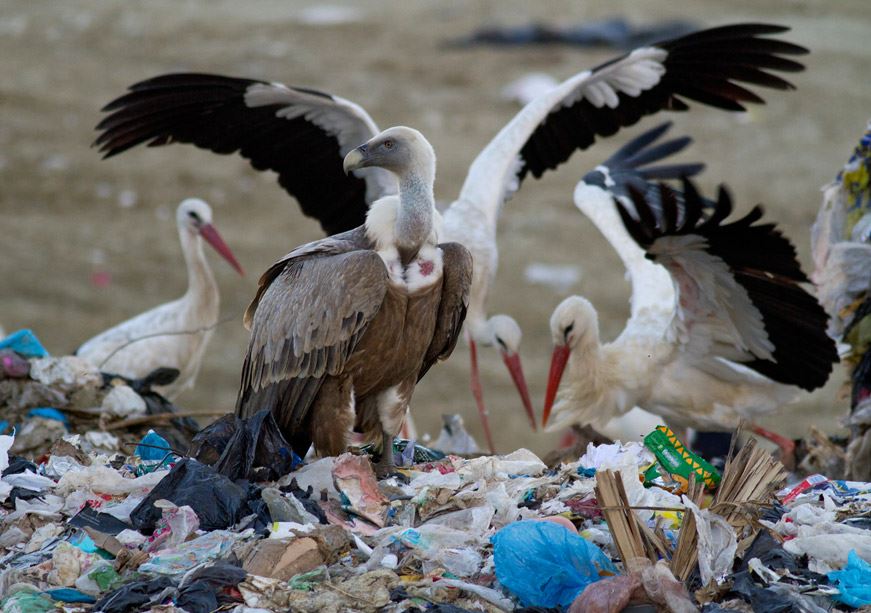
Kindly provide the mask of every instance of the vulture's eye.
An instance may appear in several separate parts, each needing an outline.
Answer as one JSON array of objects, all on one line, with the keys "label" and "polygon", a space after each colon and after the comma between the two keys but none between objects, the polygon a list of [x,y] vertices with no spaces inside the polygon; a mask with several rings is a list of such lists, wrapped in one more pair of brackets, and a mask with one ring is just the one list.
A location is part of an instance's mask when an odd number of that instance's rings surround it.
[{"label": "vulture's eye", "polygon": [[392,149],[394,145],[394,141],[388,139],[384,141],[383,145],[385,149]]}]

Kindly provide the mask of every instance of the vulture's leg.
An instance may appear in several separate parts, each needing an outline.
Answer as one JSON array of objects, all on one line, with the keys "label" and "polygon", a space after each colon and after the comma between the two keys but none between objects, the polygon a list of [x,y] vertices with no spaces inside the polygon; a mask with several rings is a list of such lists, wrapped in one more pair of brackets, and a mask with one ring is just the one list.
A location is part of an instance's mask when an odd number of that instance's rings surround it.
[{"label": "vulture's leg", "polygon": [[355,402],[352,383],[349,377],[327,377],[320,388],[309,413],[311,421],[311,438],[319,456],[333,456],[346,452],[355,418]]},{"label": "vulture's leg", "polygon": [[393,435],[385,431],[382,431],[382,438],[381,455],[379,460],[375,466],[375,470],[376,476],[380,479],[386,478],[394,471],[395,467],[393,459]]},{"label": "vulture's leg", "polygon": [[754,433],[775,443],[781,449],[781,462],[790,470],[794,469],[795,465],[795,450],[796,446],[794,440],[763,428],[755,424],[751,424],[751,429]]},{"label": "vulture's leg", "polygon": [[477,353],[477,347],[475,341],[470,339],[469,342],[471,362],[471,389],[476,402],[480,418],[490,454],[495,454],[495,448],[490,428],[487,410],[484,404],[483,395],[478,366]]}]

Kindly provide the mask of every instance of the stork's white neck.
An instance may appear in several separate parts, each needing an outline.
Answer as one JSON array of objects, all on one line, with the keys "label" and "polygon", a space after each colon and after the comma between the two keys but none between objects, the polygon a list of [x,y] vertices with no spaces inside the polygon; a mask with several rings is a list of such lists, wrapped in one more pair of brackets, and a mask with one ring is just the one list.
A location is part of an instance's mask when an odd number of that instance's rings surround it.
[{"label": "stork's white neck", "polygon": [[219,299],[217,285],[203,250],[203,241],[199,234],[195,234],[186,228],[179,228],[179,235],[188,275],[188,288],[185,296],[192,300],[212,303],[217,307]]}]

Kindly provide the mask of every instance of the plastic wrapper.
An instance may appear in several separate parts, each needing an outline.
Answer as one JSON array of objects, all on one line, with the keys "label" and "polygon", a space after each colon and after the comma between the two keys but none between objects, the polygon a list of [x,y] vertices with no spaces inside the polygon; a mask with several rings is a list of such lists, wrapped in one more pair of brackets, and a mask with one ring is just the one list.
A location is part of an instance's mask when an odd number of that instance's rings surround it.
[{"label": "plastic wrapper", "polygon": [[699,456],[688,450],[672,431],[665,426],[658,426],[656,430],[647,435],[644,439],[645,446],[653,452],[661,468],[676,481],[680,484],[680,492],[685,493],[687,489],[690,475],[694,474],[697,481],[704,482],[707,487],[713,489],[720,483],[720,476],[716,468]]},{"label": "plastic wrapper", "polygon": [[508,525],[495,534],[491,540],[494,546],[495,571],[497,579],[526,606],[568,607],[587,586],[603,577],[617,574],[617,570],[608,557],[596,546],[561,526],[547,522],[522,521]]},{"label": "plastic wrapper", "polygon": [[158,521],[152,534],[143,546],[144,551],[153,552],[165,547],[169,548],[177,546],[186,541],[190,535],[199,528],[199,521],[198,517],[192,508],[186,505],[179,507],[165,500],[159,500],[154,503],[155,507],[161,509],[162,515]]}]

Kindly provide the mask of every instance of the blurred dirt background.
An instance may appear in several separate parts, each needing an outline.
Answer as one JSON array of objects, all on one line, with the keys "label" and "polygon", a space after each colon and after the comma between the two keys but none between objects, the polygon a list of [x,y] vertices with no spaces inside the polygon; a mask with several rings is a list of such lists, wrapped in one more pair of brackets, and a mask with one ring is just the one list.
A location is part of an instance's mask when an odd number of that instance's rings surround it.
[{"label": "blurred dirt background", "polygon": [[[439,156],[436,198],[453,200],[474,156],[518,109],[498,95],[505,84],[529,71],[546,71],[561,79],[613,56],[615,51],[552,47],[445,49],[442,42],[483,25],[518,25],[537,20],[560,25],[617,15],[639,24],[684,17],[708,26],[750,20],[792,26],[788,39],[811,48],[807,71],[790,77],[799,89],[791,93],[762,91],[769,104],[741,117],[695,106],[689,114],[671,114],[674,135],[688,133],[697,142],[683,158],[706,161],[705,189],[728,182],[741,212],[760,201],[797,245],[804,265],[809,266],[809,231],[825,185],[845,161],[871,113],[871,82],[869,78],[871,11],[867,0],[787,0],[675,3],[662,0],[631,1],[369,1],[343,4],[355,22],[312,24],[306,17],[317,2],[208,0],[153,0],[147,3],[67,0],[63,3],[5,0],[0,7],[0,279],[0,323],[8,330],[32,327],[53,353],[65,353],[104,328],[184,292],[186,280],[172,214],[184,197],[201,196],[213,205],[216,224],[249,273],[241,280],[221,259],[210,258],[222,290],[222,316],[233,318],[216,330],[196,388],[178,400],[185,409],[231,411],[247,336],[240,319],[262,269],[294,246],[321,236],[318,225],[302,216],[271,175],[255,172],[239,157],[220,157],[185,146],[133,151],[105,162],[90,146],[101,107],[135,81],[169,71],[205,71],[272,80],[326,90],[362,104],[383,128],[395,123],[416,126],[430,138]],[[616,256],[570,203],[574,183],[625,139],[667,117],[661,114],[601,143],[539,181],[529,180],[504,210],[500,231],[501,265],[490,309],[514,314],[525,329],[522,354],[535,403],[541,405],[550,351],[547,317],[565,293],[526,281],[525,267],[533,262],[577,267],[582,277],[569,291],[587,295],[600,310],[603,339],[614,338],[625,322],[629,289]],[[431,372],[419,387],[412,405],[420,430],[436,433],[442,412],[460,412],[481,441],[468,384],[468,352],[462,342],[452,358]],[[495,352],[483,351],[482,371],[499,449],[550,449],[554,436],[530,433],[517,396]],[[835,396],[843,374],[838,370],[830,385],[771,418],[767,424],[797,436],[812,422],[834,432],[846,405]]]}]

